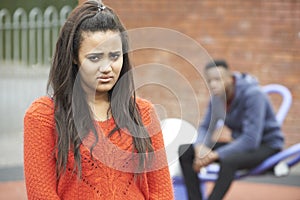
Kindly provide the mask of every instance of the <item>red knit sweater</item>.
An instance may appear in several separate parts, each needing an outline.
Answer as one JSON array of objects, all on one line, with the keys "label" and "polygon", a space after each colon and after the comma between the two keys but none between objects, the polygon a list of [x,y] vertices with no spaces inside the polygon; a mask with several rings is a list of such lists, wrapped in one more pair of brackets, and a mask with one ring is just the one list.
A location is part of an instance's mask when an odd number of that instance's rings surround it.
[{"label": "red knit sweater", "polygon": [[114,118],[104,122],[97,122],[98,126],[101,130],[99,134],[99,141],[93,151],[94,160],[90,155],[89,145],[93,143],[95,137],[91,134],[86,137],[80,147],[82,170],[82,176],[80,180],[74,171],[74,159],[71,150],[69,153],[66,172],[56,181],[55,162],[56,164],[55,151],[55,145],[56,139],[54,115],[54,102],[48,97],[41,97],[31,104],[25,115],[24,122],[24,161],[25,179],[28,199],[41,199],[88,200],[94,200],[98,199],[109,200],[137,200],[150,199],[169,200],[174,199],[171,180],[168,168],[165,152],[162,134],[159,123],[152,106],[149,102],[141,99],[137,100],[143,122],[151,137],[155,152],[153,170],[143,172],[140,181],[135,181],[131,168],[136,167],[135,163],[128,162],[129,155],[132,155],[132,138],[125,130],[115,134],[111,138],[105,137],[115,125]]}]

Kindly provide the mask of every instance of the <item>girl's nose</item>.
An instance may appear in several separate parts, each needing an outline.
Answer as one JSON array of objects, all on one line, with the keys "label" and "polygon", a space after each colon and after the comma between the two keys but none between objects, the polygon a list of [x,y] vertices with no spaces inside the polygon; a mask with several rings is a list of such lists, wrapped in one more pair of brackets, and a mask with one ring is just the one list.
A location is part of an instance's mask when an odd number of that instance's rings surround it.
[{"label": "girl's nose", "polygon": [[107,63],[102,63],[99,67],[99,71],[103,73],[106,73],[111,71],[112,69],[111,64],[113,63],[111,62],[105,62]]}]

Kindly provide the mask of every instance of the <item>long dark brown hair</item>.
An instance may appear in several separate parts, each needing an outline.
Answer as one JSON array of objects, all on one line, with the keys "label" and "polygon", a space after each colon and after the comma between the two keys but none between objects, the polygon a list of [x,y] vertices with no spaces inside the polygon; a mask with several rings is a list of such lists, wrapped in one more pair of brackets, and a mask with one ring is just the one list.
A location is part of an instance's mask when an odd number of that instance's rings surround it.
[{"label": "long dark brown hair", "polygon": [[109,137],[124,127],[129,131],[133,139],[134,150],[139,153],[139,168],[144,168],[147,160],[147,153],[153,152],[152,142],[146,129],[144,128],[136,101],[134,89],[133,75],[131,71],[132,67],[129,60],[128,49],[128,39],[124,27],[117,16],[111,8],[104,7],[95,1],[87,1],[76,7],[70,14],[62,28],[57,42],[52,65],[49,76],[48,85],[48,91],[52,91],[53,98],[55,105],[55,119],[57,136],[56,153],[57,157],[56,168],[58,178],[65,172],[68,159],[69,150],[74,153],[75,165],[74,167],[81,176],[81,160],[80,147],[83,138],[91,132],[95,135],[96,140],[90,150],[92,156],[92,151],[98,140],[97,130],[95,127],[93,118],[91,114],[91,109],[87,102],[85,94],[80,84],[76,80],[79,70],[78,63],[78,53],[82,40],[82,32],[111,31],[119,32],[122,40],[123,60],[123,64],[119,79],[116,84],[108,93],[112,115],[116,123],[115,128],[110,132]]}]

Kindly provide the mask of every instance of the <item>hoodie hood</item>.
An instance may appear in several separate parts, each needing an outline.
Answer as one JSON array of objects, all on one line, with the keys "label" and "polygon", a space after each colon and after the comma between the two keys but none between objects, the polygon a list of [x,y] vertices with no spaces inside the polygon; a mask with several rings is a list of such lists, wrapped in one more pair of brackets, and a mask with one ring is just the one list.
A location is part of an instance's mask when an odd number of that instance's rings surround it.
[{"label": "hoodie hood", "polygon": [[234,71],[233,75],[235,79],[235,94],[238,96],[240,92],[244,92],[244,90],[245,90],[252,86],[258,86],[258,81],[255,77],[248,74],[235,72]]},{"label": "hoodie hood", "polygon": [[250,88],[258,88],[259,83],[257,79],[255,77],[245,73],[234,72],[233,75],[235,79],[235,92],[233,100],[231,104],[231,107],[234,107],[237,102],[238,99],[242,99],[240,98],[236,98],[239,97],[244,96],[247,90],[248,92]]}]

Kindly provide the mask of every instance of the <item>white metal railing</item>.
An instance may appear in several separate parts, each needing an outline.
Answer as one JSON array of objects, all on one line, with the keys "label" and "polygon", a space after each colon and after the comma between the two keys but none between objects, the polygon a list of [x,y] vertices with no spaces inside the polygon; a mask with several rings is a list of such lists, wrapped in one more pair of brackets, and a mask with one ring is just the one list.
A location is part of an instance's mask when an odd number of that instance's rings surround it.
[{"label": "white metal railing", "polygon": [[65,21],[72,8],[67,5],[62,8],[59,12],[55,7],[51,6],[47,7],[43,13],[40,8],[34,7],[28,14],[23,8],[19,8],[12,14],[6,9],[0,9],[0,62],[4,63],[6,62],[21,63],[27,65],[49,65],[55,46],[59,30],[59,29]]}]

